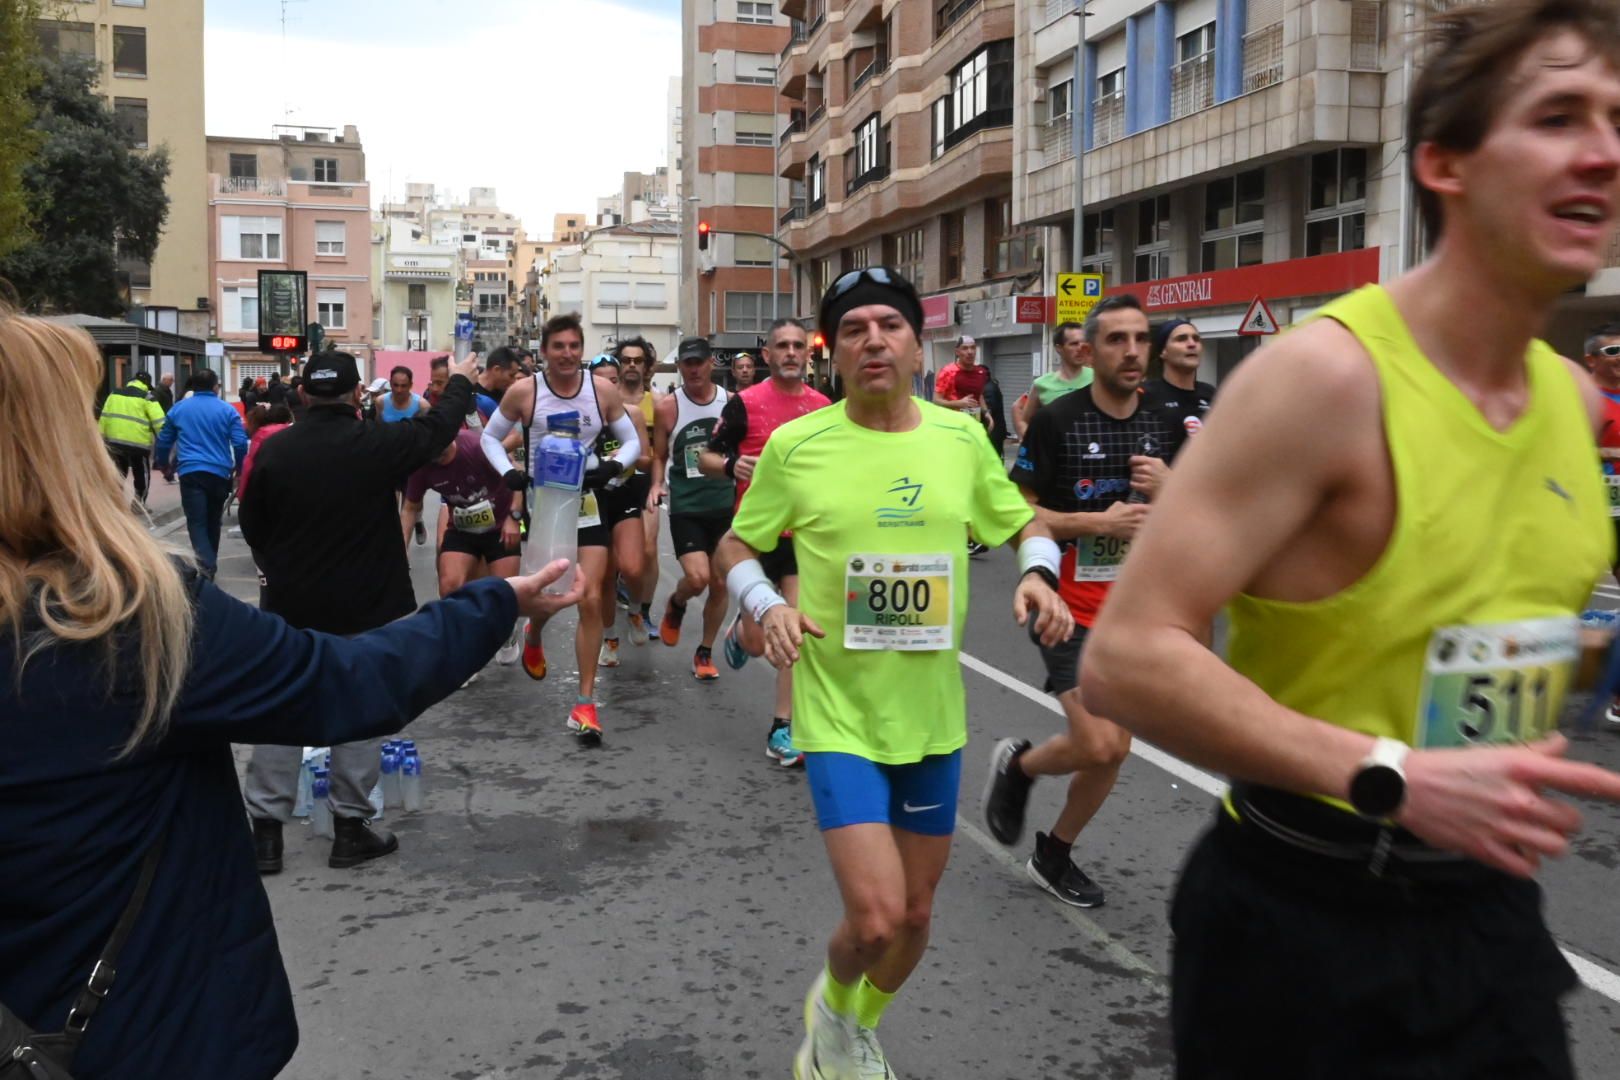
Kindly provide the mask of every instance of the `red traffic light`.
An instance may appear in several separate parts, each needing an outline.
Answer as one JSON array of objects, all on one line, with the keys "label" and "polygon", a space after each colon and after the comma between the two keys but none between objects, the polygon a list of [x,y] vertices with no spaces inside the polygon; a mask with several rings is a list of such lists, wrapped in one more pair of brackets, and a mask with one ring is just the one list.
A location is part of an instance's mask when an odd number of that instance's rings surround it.
[{"label": "red traffic light", "polygon": [[812,348],[819,351],[825,347],[825,339],[822,333],[816,332],[811,339]]},{"label": "red traffic light", "polygon": [[709,223],[701,220],[698,224],[698,244],[699,250],[707,250],[708,246],[711,227]]}]

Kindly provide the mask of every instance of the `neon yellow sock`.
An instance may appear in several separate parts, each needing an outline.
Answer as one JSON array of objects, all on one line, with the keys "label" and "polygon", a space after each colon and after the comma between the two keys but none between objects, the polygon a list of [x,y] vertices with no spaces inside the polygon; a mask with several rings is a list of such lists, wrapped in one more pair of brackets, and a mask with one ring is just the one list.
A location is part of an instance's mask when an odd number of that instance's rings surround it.
[{"label": "neon yellow sock", "polygon": [[823,1000],[832,1011],[841,1016],[849,1017],[854,1015],[858,983],[854,985],[842,983],[836,977],[829,966],[826,971],[823,992]]},{"label": "neon yellow sock", "polygon": [[885,992],[875,986],[864,974],[855,992],[855,1010],[858,1024],[862,1027],[876,1029],[884,1012],[898,992]]}]

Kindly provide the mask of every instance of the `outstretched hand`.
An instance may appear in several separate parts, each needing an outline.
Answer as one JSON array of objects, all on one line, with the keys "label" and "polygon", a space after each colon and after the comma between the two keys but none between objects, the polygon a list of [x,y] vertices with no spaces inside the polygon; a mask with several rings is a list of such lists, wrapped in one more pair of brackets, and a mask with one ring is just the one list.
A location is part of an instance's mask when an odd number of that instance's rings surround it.
[{"label": "outstretched hand", "polygon": [[517,596],[520,613],[529,618],[542,620],[578,603],[584,592],[584,576],[576,573],[567,591],[559,594],[545,592],[546,587],[558,581],[569,569],[572,564],[567,560],[559,559],[550,563],[534,573],[507,579]]}]

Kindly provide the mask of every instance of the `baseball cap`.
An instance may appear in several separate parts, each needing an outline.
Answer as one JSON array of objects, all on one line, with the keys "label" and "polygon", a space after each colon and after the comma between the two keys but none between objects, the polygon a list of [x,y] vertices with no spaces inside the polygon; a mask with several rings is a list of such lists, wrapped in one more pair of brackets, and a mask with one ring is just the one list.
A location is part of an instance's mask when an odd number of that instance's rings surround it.
[{"label": "baseball cap", "polygon": [[710,359],[712,355],[712,349],[707,339],[700,337],[690,337],[682,340],[678,346],[677,362],[682,362],[692,359]]},{"label": "baseball cap", "polygon": [[356,359],[349,353],[338,351],[326,351],[313,355],[305,366],[306,389],[311,393],[320,396],[334,397],[349,391],[361,383]]},{"label": "baseball cap", "polygon": [[368,388],[368,392],[372,394],[377,394],[388,390],[390,386],[388,379],[382,377],[378,377],[372,381]]}]

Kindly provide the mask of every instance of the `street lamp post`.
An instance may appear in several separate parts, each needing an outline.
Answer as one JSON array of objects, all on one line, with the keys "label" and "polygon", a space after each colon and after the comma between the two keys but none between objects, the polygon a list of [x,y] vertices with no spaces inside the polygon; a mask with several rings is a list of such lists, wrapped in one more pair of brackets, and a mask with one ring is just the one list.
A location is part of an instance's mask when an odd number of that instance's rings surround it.
[{"label": "street lamp post", "polygon": [[1071,149],[1074,164],[1072,262],[1073,272],[1083,271],[1084,241],[1083,231],[1084,203],[1083,183],[1084,179],[1083,157],[1084,147],[1083,79],[1084,67],[1086,0],[1075,0],[1075,10],[1071,13],[1078,18],[1077,42],[1073,53],[1070,109],[1071,123]]}]

